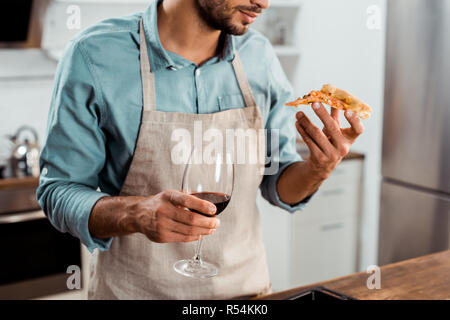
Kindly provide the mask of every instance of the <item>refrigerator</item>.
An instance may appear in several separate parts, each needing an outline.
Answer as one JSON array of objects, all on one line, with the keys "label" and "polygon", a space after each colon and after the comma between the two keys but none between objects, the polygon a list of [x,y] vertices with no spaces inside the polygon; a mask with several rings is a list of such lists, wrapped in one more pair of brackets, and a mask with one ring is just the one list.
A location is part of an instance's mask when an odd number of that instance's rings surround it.
[{"label": "refrigerator", "polygon": [[385,93],[385,106],[383,126],[382,181],[379,230],[378,263],[382,265],[445,250],[450,249],[450,0],[388,0]]}]

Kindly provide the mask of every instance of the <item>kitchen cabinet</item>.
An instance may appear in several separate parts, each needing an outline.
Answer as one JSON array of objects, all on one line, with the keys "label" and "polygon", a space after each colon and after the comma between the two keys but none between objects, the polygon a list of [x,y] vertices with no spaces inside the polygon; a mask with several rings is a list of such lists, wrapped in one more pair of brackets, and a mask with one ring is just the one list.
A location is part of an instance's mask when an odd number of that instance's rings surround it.
[{"label": "kitchen cabinet", "polygon": [[76,289],[52,295],[40,297],[39,296],[38,300],[86,300],[88,291],[89,272],[89,268],[90,264],[91,254],[85,246],[81,243],[81,264],[82,284],[82,288],[79,290]]},{"label": "kitchen cabinet", "polygon": [[67,281],[73,271],[68,267],[77,266],[81,267],[84,284],[87,284],[87,261],[79,240],[67,233],[62,233],[53,227],[41,209],[36,199],[36,191],[39,181],[38,177],[0,179],[0,247],[4,258],[0,267],[0,299],[40,299],[44,298],[69,299],[82,299],[85,295],[85,290],[68,290]]},{"label": "kitchen cabinet", "polygon": [[257,202],[260,212],[268,262],[274,291],[280,290],[324,280],[356,272],[357,268],[358,254],[359,222],[360,216],[363,160],[362,156],[350,159],[344,160],[322,185],[303,211],[299,211],[292,214],[271,205],[258,194]]},{"label": "kitchen cabinet", "polygon": [[49,222],[41,210],[33,211],[0,213],[0,246],[4,258],[0,267],[0,299],[32,299],[51,294],[67,292],[68,266],[81,264],[79,241],[68,234],[57,231]]},{"label": "kitchen cabinet", "polygon": [[325,219],[321,221],[306,222],[294,217],[294,222],[291,239],[291,260],[289,272],[291,288],[294,285],[301,285],[316,282],[346,274],[356,271],[356,220],[351,218],[345,218]]}]

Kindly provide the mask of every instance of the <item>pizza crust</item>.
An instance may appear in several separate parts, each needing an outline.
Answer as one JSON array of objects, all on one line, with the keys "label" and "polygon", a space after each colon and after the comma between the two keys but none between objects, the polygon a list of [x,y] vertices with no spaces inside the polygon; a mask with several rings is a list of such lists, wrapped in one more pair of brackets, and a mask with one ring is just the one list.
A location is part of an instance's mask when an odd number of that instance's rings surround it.
[{"label": "pizza crust", "polygon": [[354,112],[362,119],[366,119],[370,117],[372,110],[369,105],[368,105],[361,100],[344,90],[340,89],[328,84],[327,84],[322,87],[321,91],[313,91],[303,97],[291,102],[285,104],[288,106],[308,105],[315,102],[319,102],[324,103],[330,106],[340,110],[350,110]]}]

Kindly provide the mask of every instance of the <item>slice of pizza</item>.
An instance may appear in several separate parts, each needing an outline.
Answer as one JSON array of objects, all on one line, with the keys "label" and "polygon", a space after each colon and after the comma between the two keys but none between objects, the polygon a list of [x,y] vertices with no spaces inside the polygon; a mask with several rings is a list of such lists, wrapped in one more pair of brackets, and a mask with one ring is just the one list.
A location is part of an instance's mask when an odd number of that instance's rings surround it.
[{"label": "slice of pizza", "polygon": [[299,98],[292,102],[286,103],[286,106],[291,106],[308,105],[315,102],[319,102],[324,103],[330,106],[340,110],[350,110],[354,112],[362,119],[366,119],[370,117],[372,110],[369,105],[368,105],[361,100],[344,90],[340,89],[328,84],[327,84],[322,87],[321,91],[312,91],[308,94],[303,97],[304,98]]}]

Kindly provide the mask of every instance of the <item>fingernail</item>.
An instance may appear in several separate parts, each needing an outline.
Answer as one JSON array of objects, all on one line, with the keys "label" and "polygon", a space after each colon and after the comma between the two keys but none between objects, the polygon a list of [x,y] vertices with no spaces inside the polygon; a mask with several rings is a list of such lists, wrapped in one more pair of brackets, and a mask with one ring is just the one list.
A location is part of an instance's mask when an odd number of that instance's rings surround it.
[{"label": "fingernail", "polygon": [[209,212],[212,214],[214,214],[216,211],[216,207],[214,206],[210,206],[209,208]]},{"label": "fingernail", "polygon": [[218,228],[220,225],[220,221],[221,220],[217,219],[216,220],[215,228]]},{"label": "fingernail", "polygon": [[211,234],[215,232],[217,230],[215,229],[211,229],[209,232],[209,234]]},{"label": "fingernail", "polygon": [[313,103],[312,107],[317,110],[318,109],[320,108],[320,104],[316,102],[317,103]]},{"label": "fingernail", "polygon": [[348,117],[352,117],[354,113],[352,112],[354,111],[348,110],[347,111],[347,115]]}]

